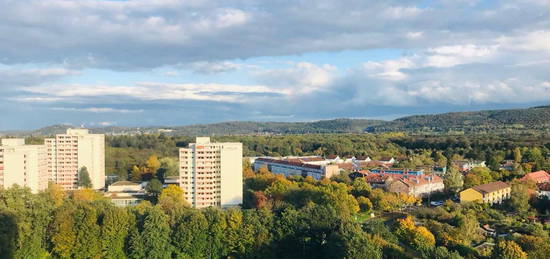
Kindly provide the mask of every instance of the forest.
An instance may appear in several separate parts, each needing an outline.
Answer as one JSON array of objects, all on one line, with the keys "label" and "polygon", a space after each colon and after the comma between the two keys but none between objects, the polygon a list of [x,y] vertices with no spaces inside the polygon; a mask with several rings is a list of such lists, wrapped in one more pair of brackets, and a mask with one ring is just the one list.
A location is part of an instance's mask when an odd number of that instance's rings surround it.
[{"label": "forest", "polygon": [[[33,195],[27,188],[15,187],[0,191],[0,258],[400,258],[545,258],[550,252],[549,226],[527,220],[534,215],[549,215],[549,200],[529,199],[523,189],[514,187],[511,201],[495,207],[479,204],[458,204],[448,199],[441,207],[419,206],[423,201],[411,196],[386,192],[381,189],[374,189],[362,178],[351,179],[345,174],[334,178],[317,181],[310,177],[289,177],[275,175],[264,169],[254,172],[245,166],[245,196],[242,208],[220,209],[216,208],[192,209],[186,203],[181,189],[173,185],[158,191],[150,191],[151,200],[132,207],[117,207],[100,193],[89,189],[82,189],[68,193],[52,183],[45,191]],[[490,224],[506,235],[501,237],[485,236],[479,230],[479,225]]]}]

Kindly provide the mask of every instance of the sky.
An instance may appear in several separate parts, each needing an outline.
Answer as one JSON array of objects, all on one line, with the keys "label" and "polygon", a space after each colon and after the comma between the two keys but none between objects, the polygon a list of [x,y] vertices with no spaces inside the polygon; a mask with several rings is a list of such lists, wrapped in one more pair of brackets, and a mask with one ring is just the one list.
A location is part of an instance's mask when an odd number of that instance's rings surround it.
[{"label": "sky", "polygon": [[37,128],[57,124],[69,124],[90,127],[113,126],[173,126],[226,121],[308,121],[336,118],[358,118],[391,119],[408,115],[471,110],[516,108],[550,104],[550,0],[518,0],[488,1],[466,0],[411,1],[319,0],[140,0],[118,1],[78,0],[0,0],[0,130]]}]

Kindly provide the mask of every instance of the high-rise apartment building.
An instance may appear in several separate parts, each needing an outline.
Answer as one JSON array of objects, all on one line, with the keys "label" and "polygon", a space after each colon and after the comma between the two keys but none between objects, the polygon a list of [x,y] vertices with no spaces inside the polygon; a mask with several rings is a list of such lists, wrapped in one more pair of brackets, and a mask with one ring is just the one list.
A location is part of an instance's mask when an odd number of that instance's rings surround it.
[{"label": "high-rise apartment building", "polygon": [[61,186],[66,190],[72,190],[77,189],[78,173],[82,167],[86,167],[91,180],[93,189],[99,189],[104,187],[105,183],[105,142],[103,134],[90,134],[87,129],[67,129],[66,134],[58,134],[53,138],[49,138],[45,139],[45,144],[47,148],[48,158],[48,169],[51,181]]},{"label": "high-rise apartment building", "polygon": [[195,143],[190,143],[188,148],[181,148],[179,152],[179,167],[180,187],[184,190],[186,199],[194,208],[200,208],[214,206],[219,206],[224,207],[242,204],[243,190],[242,167],[242,143],[212,143],[208,137],[197,137]]},{"label": "high-rise apartment building", "polygon": [[2,139],[0,149],[0,186],[3,188],[9,188],[15,184],[22,186],[29,187],[32,192],[37,192],[48,187],[48,175],[46,145],[25,145],[25,139]]}]

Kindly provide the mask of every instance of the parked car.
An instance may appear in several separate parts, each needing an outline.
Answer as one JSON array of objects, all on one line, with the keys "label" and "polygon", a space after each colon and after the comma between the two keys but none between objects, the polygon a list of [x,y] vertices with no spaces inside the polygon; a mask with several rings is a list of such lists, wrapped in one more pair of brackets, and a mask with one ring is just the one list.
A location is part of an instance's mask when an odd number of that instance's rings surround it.
[{"label": "parked car", "polygon": [[445,203],[442,201],[431,201],[430,204],[432,206],[437,206],[435,207],[440,206],[441,206]]}]

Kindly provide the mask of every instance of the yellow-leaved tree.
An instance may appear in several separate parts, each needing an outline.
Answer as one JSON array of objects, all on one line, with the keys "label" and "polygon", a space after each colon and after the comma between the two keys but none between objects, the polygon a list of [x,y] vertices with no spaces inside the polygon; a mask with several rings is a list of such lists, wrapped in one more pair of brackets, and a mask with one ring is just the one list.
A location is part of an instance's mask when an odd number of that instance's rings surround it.
[{"label": "yellow-leaved tree", "polygon": [[414,222],[413,218],[410,216],[405,217],[407,218],[397,220],[399,224],[396,231],[397,234],[404,242],[417,249],[424,249],[433,248],[435,245],[435,238],[433,234],[426,228],[422,226],[417,227]]},{"label": "yellow-leaved tree", "polygon": [[174,185],[169,185],[164,189],[163,189],[158,199],[158,203],[165,212],[170,212],[178,208],[188,206],[188,204],[185,199],[184,195],[184,191],[178,186]]}]

